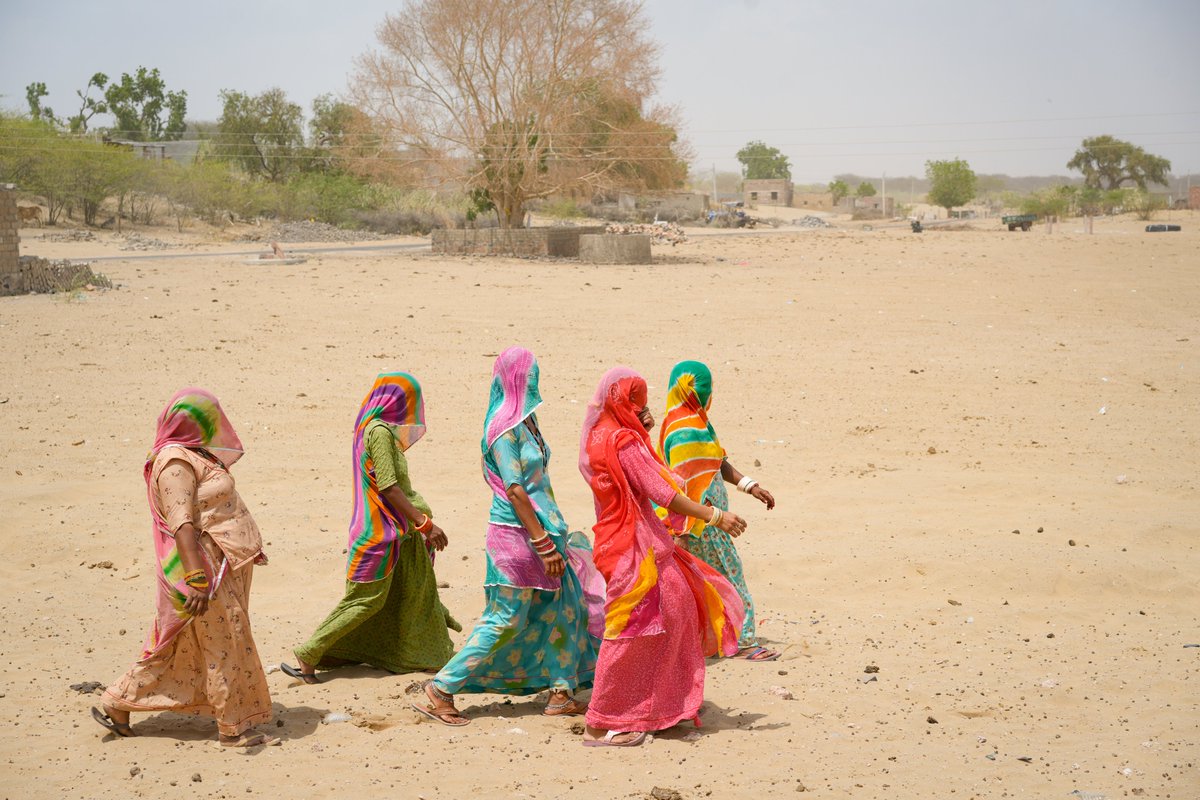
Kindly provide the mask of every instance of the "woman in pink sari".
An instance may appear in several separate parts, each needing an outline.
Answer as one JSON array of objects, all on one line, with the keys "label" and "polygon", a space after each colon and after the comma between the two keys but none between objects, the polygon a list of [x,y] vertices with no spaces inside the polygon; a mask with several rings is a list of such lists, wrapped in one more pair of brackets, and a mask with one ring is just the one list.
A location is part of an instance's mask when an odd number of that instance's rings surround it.
[{"label": "woman in pink sari", "polygon": [[[596,509],[594,562],[607,581],[604,638],[600,649],[584,738],[584,746],[640,746],[648,732],[666,729],[689,718],[699,724],[706,656],[735,654],[744,609],[734,587],[722,575],[674,543],[696,517],[736,537],[746,529],[741,517],[693,502],[656,453],[646,432],[654,423],[647,407],[647,388],[644,379],[631,369],[619,366],[605,374],[588,409],[581,442],[580,469],[593,491]],[[664,521],[655,514],[654,503],[670,511]]]}]

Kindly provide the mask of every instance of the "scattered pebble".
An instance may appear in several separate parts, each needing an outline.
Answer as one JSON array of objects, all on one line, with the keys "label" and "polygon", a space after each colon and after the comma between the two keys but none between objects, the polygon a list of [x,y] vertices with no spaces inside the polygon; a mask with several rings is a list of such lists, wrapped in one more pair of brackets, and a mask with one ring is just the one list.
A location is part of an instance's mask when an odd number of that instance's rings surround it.
[{"label": "scattered pebble", "polygon": [[1068,540],[1068,545],[1072,547],[1076,546],[1076,542],[1073,538]]},{"label": "scattered pebble", "polygon": [[868,674],[879,673],[879,666],[871,664],[873,665],[868,665],[864,668],[864,672]]},{"label": "scattered pebble", "polygon": [[581,736],[585,733],[586,727],[585,722],[575,721],[570,726],[570,730],[573,735]]},{"label": "scattered pebble", "polygon": [[873,674],[866,674],[858,676],[859,682],[865,684],[872,682],[874,682],[878,680],[877,676]]},{"label": "scattered pebble", "polygon": [[793,700],[794,698],[793,694],[788,690],[783,687],[777,686],[772,686],[769,690],[770,693],[779,697],[785,700]]},{"label": "scattered pebble", "polygon": [[191,782],[201,782],[202,778],[200,773],[194,773],[191,777]]},{"label": "scattered pebble", "polygon": [[927,723],[930,724],[938,724],[938,723],[937,719],[932,716],[928,716],[927,719]]},{"label": "scattered pebble", "polygon": [[1017,760],[1026,763],[1032,763],[1033,759],[1032,757],[1024,756],[1022,757],[1018,757]]},{"label": "scattered pebble", "polygon": [[961,606],[961,602],[954,599],[948,599],[947,603],[953,606]]},{"label": "scattered pebble", "polygon": [[136,777],[141,771],[140,767],[134,766],[130,768],[129,773],[131,777]]},{"label": "scattered pebble", "polygon": [[654,787],[650,793],[650,797],[654,800],[683,800],[682,795],[677,791],[671,788],[658,787]]},{"label": "scattered pebble", "polygon": [[103,569],[115,569],[113,562],[109,560],[105,560],[94,563],[89,566],[89,569],[94,569],[98,568]]}]

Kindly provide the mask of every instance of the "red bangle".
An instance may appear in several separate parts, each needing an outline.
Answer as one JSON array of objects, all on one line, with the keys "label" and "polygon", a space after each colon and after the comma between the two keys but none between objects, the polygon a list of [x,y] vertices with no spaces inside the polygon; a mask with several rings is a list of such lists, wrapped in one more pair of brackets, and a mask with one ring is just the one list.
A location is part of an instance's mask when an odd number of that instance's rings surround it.
[{"label": "red bangle", "polygon": [[432,528],[433,522],[430,515],[424,515],[425,519],[419,524],[414,527],[419,532],[423,534],[430,532]]}]

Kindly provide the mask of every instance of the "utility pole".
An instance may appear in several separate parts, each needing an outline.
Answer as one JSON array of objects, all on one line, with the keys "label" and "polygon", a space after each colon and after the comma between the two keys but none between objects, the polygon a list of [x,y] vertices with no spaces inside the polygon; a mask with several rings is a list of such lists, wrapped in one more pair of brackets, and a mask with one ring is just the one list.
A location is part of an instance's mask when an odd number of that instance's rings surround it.
[{"label": "utility pole", "polygon": [[717,191],[717,175],[715,165],[713,162],[712,167],[712,189],[713,191],[712,204],[715,208],[719,206],[719,197]]}]

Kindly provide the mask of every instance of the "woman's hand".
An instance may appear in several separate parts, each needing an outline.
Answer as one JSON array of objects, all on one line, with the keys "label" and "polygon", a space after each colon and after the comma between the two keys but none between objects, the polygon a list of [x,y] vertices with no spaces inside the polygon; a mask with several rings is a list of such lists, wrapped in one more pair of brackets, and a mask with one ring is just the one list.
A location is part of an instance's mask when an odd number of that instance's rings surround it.
[{"label": "woman's hand", "polygon": [[717,528],[736,538],[742,534],[746,528],[746,523],[744,519],[730,511],[723,511],[720,519],[716,525]]},{"label": "woman's hand", "polygon": [[540,556],[543,567],[548,577],[554,578],[563,576],[565,569],[565,562],[560,553],[556,550],[548,554]]},{"label": "woman's hand", "polygon": [[750,495],[766,505],[768,510],[774,509],[775,501],[772,494],[760,485],[755,485],[749,492]]},{"label": "woman's hand", "polygon": [[197,617],[203,616],[208,609],[209,602],[207,590],[201,590],[189,586],[186,589],[186,596],[184,608],[190,616]]},{"label": "woman's hand", "polygon": [[448,545],[448,538],[442,529],[435,523],[431,523],[432,527],[428,533],[423,534],[424,540],[437,551],[442,551]]},{"label": "woman's hand", "polygon": [[648,407],[643,407],[638,413],[638,419],[645,429],[648,432],[652,430],[654,425],[654,419],[653,414],[649,411]]}]

